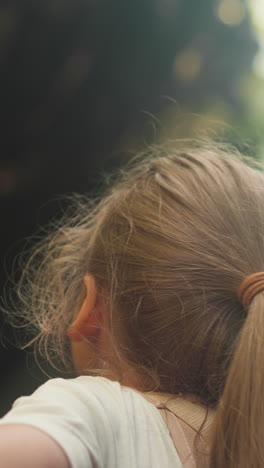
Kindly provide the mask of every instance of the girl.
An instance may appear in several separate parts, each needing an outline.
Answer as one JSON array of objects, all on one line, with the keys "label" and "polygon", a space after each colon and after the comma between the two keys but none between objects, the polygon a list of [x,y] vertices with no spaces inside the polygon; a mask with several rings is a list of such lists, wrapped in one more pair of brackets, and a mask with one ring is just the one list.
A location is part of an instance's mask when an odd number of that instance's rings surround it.
[{"label": "girl", "polygon": [[264,174],[244,158],[210,145],[179,151],[157,150],[134,161],[102,199],[93,204],[77,196],[74,216],[62,221],[41,245],[37,245],[17,287],[25,316],[38,330],[37,337],[41,348],[50,356],[55,354],[65,361],[69,342],[74,366],[80,376],[74,379],[50,379],[31,396],[18,399],[9,413],[2,419],[0,427],[0,467],[77,468],[101,467],[118,468],[177,468],[181,467],[240,468],[264,468],[263,432],[264,428],[264,373],[262,367],[264,360]]}]

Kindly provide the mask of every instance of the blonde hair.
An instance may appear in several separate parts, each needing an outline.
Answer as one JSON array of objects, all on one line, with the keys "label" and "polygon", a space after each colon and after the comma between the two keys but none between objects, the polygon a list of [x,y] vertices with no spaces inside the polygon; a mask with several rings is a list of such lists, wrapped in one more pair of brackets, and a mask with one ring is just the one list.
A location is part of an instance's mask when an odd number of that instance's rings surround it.
[{"label": "blonde hair", "polygon": [[118,180],[101,199],[93,203],[77,195],[68,221],[64,218],[48,237],[38,245],[25,268],[18,286],[18,294],[22,304],[23,314],[39,331],[37,338],[41,347],[49,356],[54,353],[65,360],[66,331],[83,299],[83,278],[86,273],[93,274],[100,289],[108,302],[110,318],[109,324],[115,345],[123,359],[156,382],[156,390],[168,393],[195,393],[207,407],[218,407],[211,453],[211,467],[218,468],[255,468],[264,466],[264,451],[262,441],[264,425],[264,406],[263,402],[264,374],[262,367],[264,360],[264,303],[263,294],[258,295],[253,301],[248,314],[237,300],[237,290],[243,279],[251,273],[264,270],[264,175],[258,168],[251,167],[248,160],[230,150],[220,149],[211,144],[177,150],[157,149],[134,160],[127,170],[123,170]]}]

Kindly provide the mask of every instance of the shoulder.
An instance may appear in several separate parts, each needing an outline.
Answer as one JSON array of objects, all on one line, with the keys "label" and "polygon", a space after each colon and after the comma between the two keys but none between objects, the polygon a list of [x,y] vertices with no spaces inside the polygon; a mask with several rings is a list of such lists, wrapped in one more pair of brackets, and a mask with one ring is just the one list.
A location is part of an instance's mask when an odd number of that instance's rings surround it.
[{"label": "shoulder", "polygon": [[108,455],[110,442],[114,437],[113,432],[119,432],[118,427],[119,411],[122,406],[122,390],[118,382],[114,382],[98,377],[78,377],[74,379],[51,379],[41,386],[30,396],[24,396],[15,401],[11,410],[0,420],[0,426],[13,424],[13,431],[16,426],[26,425],[39,430],[54,440],[63,450],[73,467],[84,467],[89,466],[89,457],[92,466],[102,466]]},{"label": "shoulder", "polygon": [[121,385],[117,382],[100,377],[82,376],[72,379],[51,379],[43,385],[30,397],[22,397],[15,402],[14,407],[28,403],[29,405],[33,404],[33,400],[37,401],[41,401],[43,405],[53,405],[59,407],[63,407],[64,414],[69,413],[83,415],[89,413],[89,420],[94,415],[96,419],[107,412],[109,416],[118,415],[123,403],[125,396]]},{"label": "shoulder", "polygon": [[46,399],[51,402],[55,401],[59,403],[63,403],[65,398],[72,403],[83,405],[89,404],[90,400],[94,403],[103,404],[105,398],[114,400],[117,395],[121,396],[121,387],[119,383],[101,377],[82,376],[72,379],[65,379],[61,378],[51,379],[41,386],[29,397],[21,397],[14,403],[14,407],[25,402],[27,398]]},{"label": "shoulder", "polygon": [[138,405],[147,404],[142,396],[130,389],[123,388],[119,383],[100,377],[81,376],[73,379],[51,379],[41,386],[30,396],[24,396],[15,401],[10,412],[5,415],[0,422],[0,426],[6,424],[26,425],[38,429],[52,438],[65,452],[73,467],[86,467],[90,456],[91,466],[104,466],[107,460],[112,460],[112,466],[116,466],[116,454],[117,446],[126,452],[131,430],[137,423],[138,415],[142,414]]},{"label": "shoulder", "polygon": [[41,386],[31,395],[18,398],[14,403],[11,411],[6,415],[4,419],[26,419],[36,423],[41,421],[42,425],[60,424],[61,428],[70,425],[78,430],[79,436],[83,433],[87,433],[89,429],[102,432],[107,431],[111,420],[111,431],[119,427],[121,413],[124,417],[125,396],[121,386],[119,383],[100,377],[82,376],[71,379],[63,379],[61,378],[51,379]]},{"label": "shoulder", "polygon": [[[158,458],[164,459],[167,463],[168,455],[173,461],[174,465],[175,457],[174,448],[168,433],[166,426],[157,409],[140,394],[130,388],[122,387],[119,383],[100,377],[81,376],[74,379],[51,379],[39,388],[30,397],[21,397],[15,402],[11,411],[0,421],[0,425],[8,423],[25,424],[41,431],[53,439],[61,447],[73,468],[80,468],[110,466],[118,468],[122,466],[151,466],[156,467]],[[151,456],[151,465],[147,460]]]},{"label": "shoulder", "polygon": [[153,409],[153,405],[148,402],[140,393],[128,387],[121,386],[119,382],[110,380],[102,377],[81,376],[73,379],[63,379],[61,378],[51,379],[37,389],[31,396],[21,397],[17,399],[13,405],[12,411],[22,411],[22,408],[29,410],[38,405],[42,411],[48,411],[49,407],[54,412],[60,412],[61,407],[64,415],[71,414],[77,414],[85,416],[89,412],[89,421],[94,413],[97,422],[101,413],[103,420],[105,414],[112,419],[112,424],[116,418],[124,417],[124,413],[128,414],[138,408]]}]

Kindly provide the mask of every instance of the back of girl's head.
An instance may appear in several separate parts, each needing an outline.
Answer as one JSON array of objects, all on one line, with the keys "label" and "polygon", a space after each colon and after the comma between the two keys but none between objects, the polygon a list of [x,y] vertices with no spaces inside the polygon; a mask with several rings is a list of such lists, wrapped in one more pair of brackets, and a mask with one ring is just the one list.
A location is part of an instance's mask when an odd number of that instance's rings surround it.
[{"label": "back of girl's head", "polygon": [[[93,206],[83,198],[77,197],[77,214],[67,222],[63,221],[41,247],[37,247],[22,278],[19,290],[20,297],[34,313],[30,320],[39,327],[41,339],[47,350],[56,336],[56,347],[62,350],[66,331],[83,297],[83,278],[86,273],[92,273],[108,305],[109,315],[109,329],[120,358],[143,374],[151,377],[156,390],[171,393],[196,393],[206,405],[215,406],[223,394],[229,370],[233,365],[240,337],[247,315],[237,298],[237,290],[243,279],[251,273],[264,270],[264,208],[263,175],[260,170],[251,167],[237,154],[216,148],[213,144],[181,150],[156,149],[149,155],[135,159],[129,169],[123,171],[119,179],[102,199]],[[212,467],[246,466],[241,461],[237,464],[228,463],[229,455],[219,461],[218,455],[212,455]],[[35,278],[24,281],[33,265]],[[235,375],[241,382],[243,370],[236,368]],[[216,445],[224,454],[224,443],[217,441]],[[224,427],[222,418],[218,427]]]}]

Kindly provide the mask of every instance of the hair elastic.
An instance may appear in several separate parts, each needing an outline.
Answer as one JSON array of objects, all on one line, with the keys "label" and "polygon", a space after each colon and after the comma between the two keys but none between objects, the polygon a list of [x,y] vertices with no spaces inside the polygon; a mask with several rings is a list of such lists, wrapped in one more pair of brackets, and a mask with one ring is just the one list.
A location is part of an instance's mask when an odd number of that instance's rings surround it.
[{"label": "hair elastic", "polygon": [[261,292],[264,291],[264,272],[258,272],[250,275],[245,278],[242,282],[238,290],[237,294],[239,301],[243,306],[246,310],[249,307],[251,302],[256,295]]}]

